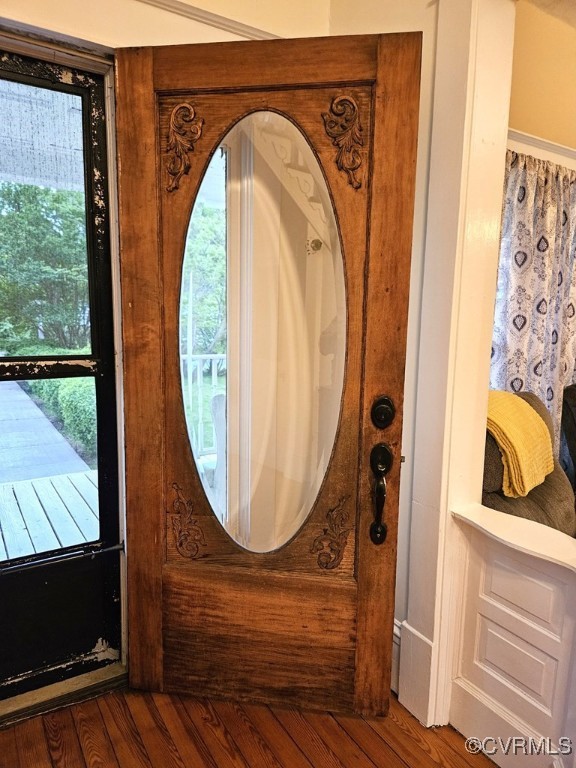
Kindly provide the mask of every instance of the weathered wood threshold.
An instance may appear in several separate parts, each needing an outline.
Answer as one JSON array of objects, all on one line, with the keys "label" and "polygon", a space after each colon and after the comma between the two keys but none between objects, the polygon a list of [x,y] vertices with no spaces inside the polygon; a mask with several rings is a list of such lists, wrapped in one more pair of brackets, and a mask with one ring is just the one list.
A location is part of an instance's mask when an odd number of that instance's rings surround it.
[{"label": "weathered wood threshold", "polygon": [[[127,687],[128,676],[126,667],[121,661],[67,680],[42,687],[36,690],[22,694],[0,701],[0,728],[4,728],[17,722],[56,709],[91,698],[98,696],[109,691]],[[0,755],[0,768],[3,768],[2,758]]]}]

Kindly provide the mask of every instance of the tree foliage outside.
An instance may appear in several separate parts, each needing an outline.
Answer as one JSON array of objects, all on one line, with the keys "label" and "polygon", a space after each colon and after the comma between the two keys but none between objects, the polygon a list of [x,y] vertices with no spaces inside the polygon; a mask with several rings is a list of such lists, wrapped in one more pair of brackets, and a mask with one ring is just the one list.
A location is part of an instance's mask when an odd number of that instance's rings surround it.
[{"label": "tree foliage outside", "polygon": [[1,182],[0,187],[0,348],[13,355],[21,354],[21,347],[44,340],[48,346],[59,347],[71,353],[87,346],[90,340],[90,331],[85,204],[84,194],[76,191],[56,190],[32,185]]},{"label": "tree foliage outside", "polygon": [[[16,356],[51,357],[73,353],[85,354],[90,352],[90,330],[85,201],[83,192],[52,189],[33,185],[0,182],[0,350],[5,354]],[[70,378],[66,379],[41,379],[22,384],[48,416],[91,466],[96,466],[96,410],[94,380],[90,378]]]},{"label": "tree foliage outside", "polygon": [[[53,189],[27,184],[0,182],[0,353],[16,356],[52,356],[72,353],[85,354],[90,350],[90,330],[85,208],[84,195],[80,192]],[[193,354],[226,354],[226,210],[198,201],[191,218],[186,244],[181,303],[182,353]],[[93,382],[81,379],[60,380],[49,379],[30,382],[28,390],[92,465],[96,455],[96,421]],[[212,395],[209,379],[206,373],[206,391]],[[210,410],[207,404],[204,418],[210,421]],[[226,374],[224,364],[219,366],[219,374]]]},{"label": "tree foliage outside", "polygon": [[225,210],[198,202],[194,208],[187,237],[183,273],[181,314],[182,326],[182,351],[187,354],[226,354],[226,214]]},{"label": "tree foliage outside", "polygon": [[[183,267],[180,318],[181,323],[180,342],[183,366],[183,385],[187,394],[184,398],[187,424],[196,456],[215,452],[215,440],[211,406],[213,396],[226,391],[226,359],[207,361],[192,360],[189,356],[210,355],[226,355],[227,335],[226,290],[227,270],[226,209],[198,200],[195,205],[188,230]],[[214,363],[218,374],[217,384],[212,377]]]}]

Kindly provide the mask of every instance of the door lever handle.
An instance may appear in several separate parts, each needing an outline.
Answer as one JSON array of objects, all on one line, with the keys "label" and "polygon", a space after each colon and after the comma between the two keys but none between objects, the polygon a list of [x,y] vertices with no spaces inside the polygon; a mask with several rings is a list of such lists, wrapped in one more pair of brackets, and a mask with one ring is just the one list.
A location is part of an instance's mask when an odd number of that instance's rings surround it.
[{"label": "door lever handle", "polygon": [[384,475],[376,479],[374,491],[375,497],[375,518],[370,527],[370,537],[373,543],[377,545],[383,543],[387,535],[387,526],[382,520],[387,491],[386,480]]},{"label": "door lever handle", "polygon": [[370,465],[375,478],[374,491],[374,520],[370,527],[370,537],[372,542],[376,545],[384,544],[387,534],[387,526],[383,519],[385,505],[387,493],[387,487],[385,475],[388,473],[392,465],[393,457],[391,450],[388,445],[381,443],[373,447],[370,457]]}]

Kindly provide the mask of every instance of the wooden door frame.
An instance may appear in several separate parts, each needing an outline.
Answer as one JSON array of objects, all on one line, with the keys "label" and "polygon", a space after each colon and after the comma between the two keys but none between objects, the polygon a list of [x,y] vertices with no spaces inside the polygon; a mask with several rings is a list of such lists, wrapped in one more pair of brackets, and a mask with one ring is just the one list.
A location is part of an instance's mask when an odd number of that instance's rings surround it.
[{"label": "wooden door frame", "polygon": [[[364,392],[359,485],[360,508],[357,524],[359,602],[356,622],[358,642],[355,672],[355,710],[366,713],[378,713],[389,689],[393,619],[393,589],[383,590],[378,559],[386,558],[393,574],[396,555],[397,515],[389,517],[387,547],[376,548],[367,536],[373,514],[369,447],[383,439],[369,417],[372,402],[379,395],[403,390],[407,315],[407,303],[400,286],[407,290],[411,250],[417,127],[420,33],[363,36],[361,46],[352,37],[307,39],[307,57],[301,57],[302,41],[283,40],[218,44],[222,55],[219,66],[197,70],[195,89],[219,87],[267,87],[283,81],[287,61],[300,55],[299,86],[317,84],[317,59],[330,67],[332,82],[372,84],[374,92],[373,146],[370,217],[368,228],[368,257],[372,276],[365,286],[366,306],[376,313],[384,300],[396,322],[385,330],[377,322],[365,327]],[[158,539],[166,509],[150,510],[146,490],[139,481],[143,473],[160,498],[166,482],[163,469],[164,433],[163,370],[152,383],[141,375],[141,370],[150,371],[162,350],[161,258],[158,219],[137,217],[140,210],[158,209],[156,186],[142,181],[156,178],[157,115],[155,91],[190,87],[173,58],[188,56],[188,46],[173,46],[168,63],[163,47],[117,50],[118,145],[119,159],[125,396],[128,569],[128,629],[131,684],[135,687],[162,690],[162,570],[165,542]],[[386,433],[386,440],[397,457],[389,476],[388,504],[397,510],[399,486],[402,402],[396,401],[397,417]],[[268,68],[252,64],[247,53],[250,45],[269,46]],[[400,142],[411,159],[403,163],[397,160]],[[194,46],[196,56],[202,60],[205,44]],[[129,600],[135,593],[146,595],[146,601]],[[124,89],[129,63],[131,88]],[[243,68],[229,66],[236,59],[243,61]],[[130,435],[139,433],[137,445],[131,444]]]}]

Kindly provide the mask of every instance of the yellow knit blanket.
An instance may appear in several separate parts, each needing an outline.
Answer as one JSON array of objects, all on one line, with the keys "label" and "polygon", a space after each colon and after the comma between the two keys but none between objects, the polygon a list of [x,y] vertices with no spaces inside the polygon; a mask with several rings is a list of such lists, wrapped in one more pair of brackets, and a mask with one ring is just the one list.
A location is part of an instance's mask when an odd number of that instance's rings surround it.
[{"label": "yellow knit blanket", "polygon": [[489,394],[487,428],[496,441],[501,452],[504,469],[503,489],[504,495],[511,497],[525,496],[545,479],[546,475],[553,471],[554,465],[550,433],[546,424],[539,414],[524,400],[513,393],[491,390]]}]

